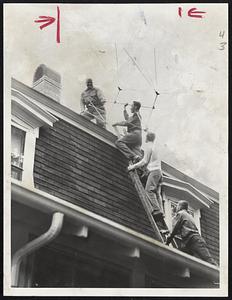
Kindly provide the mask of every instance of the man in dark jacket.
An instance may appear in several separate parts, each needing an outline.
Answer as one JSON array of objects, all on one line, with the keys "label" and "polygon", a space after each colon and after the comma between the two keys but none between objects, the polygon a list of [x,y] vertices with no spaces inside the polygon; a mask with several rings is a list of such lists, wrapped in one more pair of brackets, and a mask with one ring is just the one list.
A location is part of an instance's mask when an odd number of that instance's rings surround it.
[{"label": "man in dark jacket", "polygon": [[113,126],[126,126],[127,128],[127,133],[123,137],[118,139],[115,143],[117,147],[127,158],[135,163],[135,162],[139,161],[142,157],[141,147],[142,143],[142,138],[141,117],[139,111],[141,106],[141,102],[133,101],[133,103],[131,107],[131,111],[132,115],[130,118],[126,110],[126,104],[124,107],[124,115],[125,121],[115,123]]},{"label": "man in dark jacket", "polygon": [[183,251],[192,255],[197,256],[203,260],[215,265],[217,265],[216,261],[212,257],[207,247],[205,240],[201,236],[195,224],[193,217],[188,212],[188,201],[180,200],[176,208],[176,214],[173,220],[173,228],[171,234],[167,238],[166,244],[168,245],[174,237],[176,235],[180,235],[182,242],[184,246]]}]

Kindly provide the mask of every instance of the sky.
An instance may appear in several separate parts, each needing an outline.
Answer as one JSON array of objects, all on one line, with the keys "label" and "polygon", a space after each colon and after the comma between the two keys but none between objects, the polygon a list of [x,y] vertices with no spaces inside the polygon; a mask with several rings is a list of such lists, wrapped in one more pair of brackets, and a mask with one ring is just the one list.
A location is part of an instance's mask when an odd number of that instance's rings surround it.
[{"label": "sky", "polygon": [[[12,77],[32,87],[33,76],[36,69],[42,63],[60,73],[62,78],[62,90],[61,103],[78,113],[80,112],[80,94],[85,88],[85,78],[92,78],[95,86],[101,89],[106,99],[107,129],[113,131],[111,124],[123,120],[122,105],[112,103],[115,99],[119,102],[141,101],[142,105],[152,107],[156,90],[161,94],[157,97],[155,110],[145,108],[141,109],[143,127],[155,132],[157,137],[156,144],[162,160],[221,193],[227,189],[227,156],[228,72],[228,44],[220,44],[228,41],[227,4],[191,4],[59,4],[60,11],[61,43],[56,43],[56,22],[41,31],[35,20],[41,15],[56,17],[56,5],[44,4],[4,4],[4,38],[6,77]],[[188,16],[188,10],[194,7],[205,13],[203,18],[193,18]],[[178,7],[182,7],[182,18],[178,14]],[[118,86],[122,89],[117,98]]]}]

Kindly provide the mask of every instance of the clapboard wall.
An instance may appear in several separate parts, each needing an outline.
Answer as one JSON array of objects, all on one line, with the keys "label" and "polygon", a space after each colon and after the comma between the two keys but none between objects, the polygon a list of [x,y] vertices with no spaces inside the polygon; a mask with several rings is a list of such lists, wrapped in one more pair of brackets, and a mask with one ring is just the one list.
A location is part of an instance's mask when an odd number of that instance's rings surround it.
[{"label": "clapboard wall", "polygon": [[[126,172],[126,168],[127,162],[123,155],[116,149],[91,135],[72,125],[60,119],[52,128],[41,128],[39,137],[36,144],[34,171],[34,179],[36,187],[55,196],[73,203],[95,213],[140,232],[150,236],[155,237],[144,210],[133,186]],[[219,261],[219,222],[218,203],[214,203],[210,209],[201,209],[201,229],[202,235],[206,241],[210,251],[216,260]]]},{"label": "clapboard wall", "polygon": [[126,172],[126,161],[123,155],[116,149],[87,133],[62,120],[55,123],[53,128],[41,128],[39,137],[36,143],[34,170],[34,179],[36,187],[53,195],[78,205],[88,210],[145,234],[154,237],[154,234],[141,203]]},{"label": "clapboard wall", "polygon": [[219,204],[215,202],[210,206],[210,209],[201,209],[201,217],[200,221],[201,225],[201,232],[202,236],[205,240],[208,246],[208,248],[212,256],[219,262]]}]

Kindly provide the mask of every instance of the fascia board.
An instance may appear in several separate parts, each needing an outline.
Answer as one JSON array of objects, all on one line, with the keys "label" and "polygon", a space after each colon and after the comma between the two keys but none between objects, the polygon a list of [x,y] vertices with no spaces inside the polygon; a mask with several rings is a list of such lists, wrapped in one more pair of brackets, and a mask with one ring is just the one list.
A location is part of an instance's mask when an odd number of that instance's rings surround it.
[{"label": "fascia board", "polygon": [[184,182],[188,182],[189,183],[193,186],[195,187],[196,185],[197,190],[204,194],[205,196],[210,197],[213,201],[218,203],[219,201],[219,193],[204,184],[189,176],[165,162],[163,160],[162,163],[162,168],[171,178],[175,178],[182,181],[184,176]]},{"label": "fascia board", "polygon": [[210,206],[204,202],[195,195],[185,188],[181,187],[178,186],[173,184],[167,183],[164,182],[163,185],[169,187],[173,188],[173,189],[181,191],[189,194],[190,195],[199,203],[200,207],[204,206],[205,207],[210,208]]},{"label": "fascia board", "polygon": [[184,190],[189,193],[195,198],[206,206],[209,207],[214,202],[211,200],[190,184],[186,182],[172,178],[164,176],[164,184],[174,187],[176,186],[176,188]]},{"label": "fascia board", "polygon": [[39,120],[42,125],[45,124],[52,126],[54,122],[56,122],[58,119],[42,108],[36,104],[31,101],[31,100],[27,98],[19,92],[15,90],[12,89],[12,101],[17,103],[19,105],[25,110],[29,112],[35,119]]}]

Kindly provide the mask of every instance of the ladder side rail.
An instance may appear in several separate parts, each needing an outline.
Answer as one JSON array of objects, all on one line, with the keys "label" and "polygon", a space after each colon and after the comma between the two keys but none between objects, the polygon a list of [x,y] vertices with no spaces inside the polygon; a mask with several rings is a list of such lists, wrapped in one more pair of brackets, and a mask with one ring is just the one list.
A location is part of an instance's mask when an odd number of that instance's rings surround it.
[{"label": "ladder side rail", "polygon": [[129,172],[129,174],[135,187],[140,199],[142,203],[146,213],[148,217],[152,227],[154,230],[156,235],[159,240],[160,241],[164,243],[164,240],[157,225],[152,216],[147,203],[147,197],[142,185],[136,171],[132,171],[134,172]]},{"label": "ladder side rail", "polygon": [[[157,224],[153,218],[152,213],[151,215],[152,209],[150,203],[147,198],[147,195],[141,182],[136,170],[134,170],[134,174],[131,174],[131,172],[129,172],[131,178],[137,191],[141,201],[143,205],[148,217],[151,224],[156,233],[158,233],[159,236],[161,241],[164,243],[165,242],[163,237]],[[178,248],[177,243],[174,238],[171,243],[174,248]],[[168,229],[168,227],[164,219],[163,218],[163,222],[166,228]]]}]

